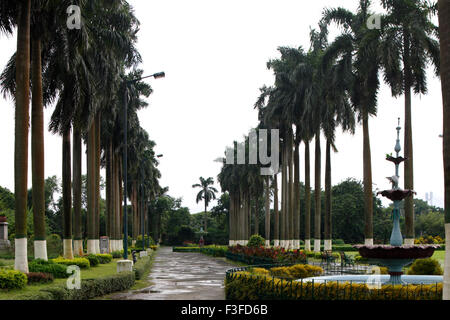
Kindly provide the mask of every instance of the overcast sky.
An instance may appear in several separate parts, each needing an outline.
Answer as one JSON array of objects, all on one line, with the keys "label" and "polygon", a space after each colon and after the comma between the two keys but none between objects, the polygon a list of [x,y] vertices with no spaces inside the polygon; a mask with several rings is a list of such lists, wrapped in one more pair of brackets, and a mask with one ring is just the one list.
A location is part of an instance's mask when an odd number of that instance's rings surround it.
[{"label": "overcast sky", "polygon": [[[160,159],[161,184],[170,188],[170,195],[183,198],[183,205],[189,207],[192,213],[203,211],[203,204],[194,202],[197,190],[191,188],[200,176],[217,178],[221,165],[213,160],[223,155],[226,146],[231,145],[233,140],[241,140],[244,134],[257,125],[257,111],[252,109],[262,85],[273,85],[274,76],[265,66],[269,59],[278,57],[277,46],[287,46],[309,48],[309,30],[316,27],[324,7],[334,7],[337,3],[352,10],[356,10],[357,0],[336,1],[330,0],[303,1],[285,0],[192,0],[188,1],[178,0],[130,0],[141,23],[138,46],[142,56],[145,75],[165,70],[167,78],[149,81],[155,92],[148,98],[149,108],[139,112],[141,124],[157,144],[156,153],[165,155]],[[424,199],[426,192],[434,192],[433,205],[443,206],[443,173],[442,150],[442,100],[440,82],[429,69],[428,92],[426,96],[414,96],[412,101],[415,187],[419,197]],[[403,147],[404,98],[392,99],[388,86],[382,85],[379,96],[378,115],[369,121],[374,189],[386,189],[391,187],[385,177],[395,174],[393,165],[384,160],[386,153],[394,152],[397,118],[401,117],[401,143]],[[354,136],[338,132],[336,142],[339,152],[332,155],[332,183],[336,184],[350,176],[362,180],[363,171],[362,154],[362,130],[359,125]],[[0,97],[0,185],[14,190],[14,107],[12,101]],[[47,132],[45,138],[45,175],[61,177],[62,139]],[[4,67],[9,58],[16,51],[16,36],[6,38],[3,34],[0,39],[0,68]],[[45,109],[46,126],[54,108]],[[339,31],[335,27],[330,34],[333,38]],[[302,168],[304,145],[300,148]],[[31,187],[31,161],[28,186]],[[83,174],[87,170],[84,157]],[[377,3],[374,10],[381,10]],[[312,142],[311,153],[315,149]]]}]

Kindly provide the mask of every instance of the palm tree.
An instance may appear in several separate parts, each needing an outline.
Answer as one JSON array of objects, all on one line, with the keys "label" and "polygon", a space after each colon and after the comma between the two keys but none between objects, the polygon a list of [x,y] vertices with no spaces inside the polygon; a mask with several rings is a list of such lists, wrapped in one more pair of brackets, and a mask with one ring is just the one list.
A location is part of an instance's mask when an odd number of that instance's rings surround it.
[{"label": "palm tree", "polygon": [[200,177],[200,184],[195,184],[191,186],[194,188],[201,188],[196,197],[196,201],[197,203],[203,200],[204,200],[205,209],[204,222],[204,230],[206,233],[207,229],[207,208],[211,200],[215,199],[216,198],[215,194],[219,191],[215,188],[211,186],[215,183],[212,177],[205,179],[202,177]]},{"label": "palm tree", "polygon": [[329,47],[325,54],[323,59],[328,62],[335,59],[340,56],[346,57],[348,62],[342,72],[347,78],[354,77],[351,96],[352,103],[358,115],[358,120],[362,122],[363,132],[363,176],[365,200],[364,202],[365,222],[365,243],[369,245],[373,244],[373,206],[372,173],[369,130],[369,116],[376,114],[377,95],[379,87],[378,73],[380,64],[377,52],[380,34],[380,30],[367,28],[367,21],[373,14],[370,10],[371,0],[359,0],[359,4],[357,12],[353,13],[344,8],[326,9],[323,14],[322,23],[328,26],[332,21],[344,28],[343,33],[337,37]]},{"label": "palm tree", "polygon": [[[382,60],[385,73],[385,81],[390,85],[393,97],[405,94],[405,131],[404,136],[405,160],[405,170],[404,189],[414,190],[413,163],[412,122],[411,99],[411,88],[417,94],[426,94],[427,90],[426,77],[426,67],[431,62],[435,67],[435,72],[439,77],[439,43],[437,39],[437,28],[430,20],[434,11],[430,8],[425,0],[412,1],[406,0],[382,0],[383,7],[387,10],[388,14],[384,19],[382,46]],[[405,198],[405,223],[406,233],[405,244],[414,244],[414,213],[413,196]]]},{"label": "palm tree", "polygon": [[325,199],[324,232],[324,250],[332,250],[332,199],[331,190],[332,186],[331,181],[331,148],[334,152],[338,152],[335,145],[335,130],[337,126],[342,126],[342,131],[348,131],[353,134],[355,129],[355,118],[352,106],[350,100],[350,92],[352,88],[352,77],[347,77],[342,72],[349,61],[349,57],[343,56],[332,65],[325,66],[326,77],[328,85],[324,88],[324,99],[326,102],[326,110],[323,119],[322,127],[326,138],[326,154],[325,177]]},{"label": "palm tree", "polygon": [[450,2],[443,0],[439,0],[438,3],[440,44],[441,48],[440,56],[441,68],[441,78],[443,101],[443,148],[444,170],[445,194],[445,219],[446,245],[444,271],[443,300],[450,300],[450,215],[450,129],[450,45]]},{"label": "palm tree", "polygon": [[[17,41],[16,64],[16,82],[15,99],[16,103],[15,114],[15,166],[14,170],[15,180],[15,263],[15,269],[26,273],[28,272],[27,249],[27,226],[26,222],[27,212],[27,183],[28,161],[28,134],[29,112],[29,86],[30,64],[30,28],[31,6],[31,0],[22,0],[17,2]],[[9,26],[2,25],[2,29],[9,28]]]}]

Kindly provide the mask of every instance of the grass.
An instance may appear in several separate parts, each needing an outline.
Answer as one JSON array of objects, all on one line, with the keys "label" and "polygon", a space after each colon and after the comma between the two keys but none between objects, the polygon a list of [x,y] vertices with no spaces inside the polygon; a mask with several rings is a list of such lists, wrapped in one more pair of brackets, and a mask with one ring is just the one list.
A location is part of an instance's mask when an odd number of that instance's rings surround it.
[{"label": "grass", "polygon": [[[52,286],[66,283],[67,279],[55,279],[52,283],[46,284],[37,284],[27,285],[24,289],[8,290],[0,290],[0,300],[13,300],[22,295],[39,291],[41,289]],[[121,259],[113,259],[112,263],[104,264],[100,264],[96,266],[89,269],[81,269],[81,279],[98,278],[104,276],[113,275],[117,273],[117,264],[116,262]]]}]

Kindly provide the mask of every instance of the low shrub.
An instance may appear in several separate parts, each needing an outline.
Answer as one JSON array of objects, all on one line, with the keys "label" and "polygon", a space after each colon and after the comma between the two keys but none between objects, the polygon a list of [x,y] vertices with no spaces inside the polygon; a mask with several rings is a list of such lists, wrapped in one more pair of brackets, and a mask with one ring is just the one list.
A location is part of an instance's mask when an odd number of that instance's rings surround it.
[{"label": "low shrub", "polygon": [[419,259],[415,260],[415,261],[408,270],[407,274],[410,275],[442,275],[443,273],[442,269],[438,260],[431,258],[428,258],[424,259]]},{"label": "low shrub", "polygon": [[100,264],[106,264],[111,262],[113,258],[114,257],[110,254],[96,254],[96,255],[98,259]]},{"label": "low shrub", "polygon": [[86,269],[90,268],[90,263],[89,259],[85,258],[78,257],[73,259],[65,259],[62,257],[58,257],[58,258],[49,260],[55,263],[68,266],[72,265],[76,265],[82,269]]},{"label": "low shrub", "polygon": [[31,261],[28,266],[29,268],[29,272],[38,273],[45,273],[50,274],[55,278],[66,278],[70,275],[66,273],[67,267],[61,264],[54,263],[53,261],[46,261],[42,259],[36,259],[32,261]]},{"label": "low shrub", "polygon": [[152,261],[151,256],[147,256],[141,258],[134,264],[133,269],[135,273],[135,276],[136,280],[140,280],[141,279],[149,272],[151,264]]},{"label": "low shrub", "polygon": [[321,267],[304,264],[298,264],[293,266],[285,267],[277,267],[271,268],[269,272],[271,276],[288,279],[292,279],[292,280],[322,275],[324,271]]},{"label": "low shrub", "polygon": [[27,276],[23,273],[19,271],[15,270],[0,270],[0,289],[21,289],[25,287],[27,283]]},{"label": "low shrub", "polygon": [[89,254],[84,256],[83,257],[89,260],[89,265],[93,267],[98,265],[99,263],[100,265],[100,261],[96,254],[91,254],[93,253]]},{"label": "low shrub", "polygon": [[247,245],[249,247],[257,247],[264,246],[265,244],[265,239],[261,236],[257,234],[255,234],[250,237],[250,238]]},{"label": "low shrub", "polygon": [[206,246],[198,249],[200,249],[199,251],[204,254],[215,257],[225,257],[226,253],[228,250],[229,249],[225,246],[221,246],[211,245],[210,246]]},{"label": "low shrub", "polygon": [[332,245],[345,245],[345,243],[343,239],[332,239]]},{"label": "low shrub", "polygon": [[30,272],[26,274],[28,281],[27,283],[29,284],[40,283],[49,283],[53,282],[54,278],[52,274],[48,273],[38,272]]},{"label": "low shrub", "polygon": [[114,260],[115,259],[122,258],[123,256],[123,252],[121,251],[113,251],[115,252],[111,252],[111,254]]},{"label": "low shrub", "polygon": [[366,284],[330,282],[322,283],[316,283],[282,279],[275,277],[264,275],[256,275],[249,272],[242,271],[237,273],[227,274],[225,281],[225,292],[227,300],[338,300],[442,300],[442,283],[430,285],[410,285],[406,286],[398,285],[385,285],[376,290],[370,289]]}]

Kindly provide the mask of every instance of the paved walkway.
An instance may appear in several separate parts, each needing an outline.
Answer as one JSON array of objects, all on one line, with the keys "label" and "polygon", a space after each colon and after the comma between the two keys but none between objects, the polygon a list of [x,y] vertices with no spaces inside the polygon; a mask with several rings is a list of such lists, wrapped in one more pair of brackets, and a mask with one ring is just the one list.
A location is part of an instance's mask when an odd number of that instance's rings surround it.
[{"label": "paved walkway", "polygon": [[221,300],[225,299],[224,288],[224,283],[225,273],[227,269],[235,267],[223,258],[214,258],[198,253],[186,253],[172,252],[172,247],[160,247],[157,252],[149,278],[152,284],[150,287],[132,292],[119,294],[110,297],[115,300]]}]

